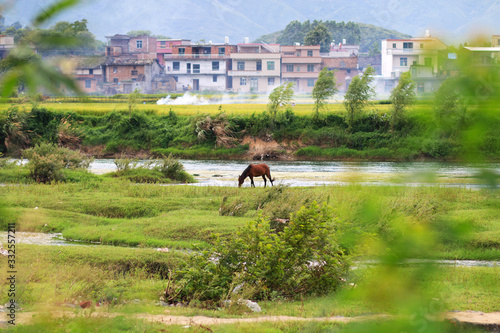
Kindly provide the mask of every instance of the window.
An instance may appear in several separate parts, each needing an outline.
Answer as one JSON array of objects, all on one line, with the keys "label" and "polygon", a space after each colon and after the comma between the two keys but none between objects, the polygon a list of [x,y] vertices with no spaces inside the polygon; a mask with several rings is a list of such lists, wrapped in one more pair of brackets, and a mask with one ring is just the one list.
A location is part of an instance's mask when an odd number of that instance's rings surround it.
[{"label": "window", "polygon": [[213,75],[213,82],[217,82],[217,75]]},{"label": "window", "polygon": [[200,73],[200,64],[193,64],[193,73]]},{"label": "window", "polygon": [[225,47],[219,47],[218,50],[219,55],[224,55],[225,53]]},{"label": "window", "polygon": [[310,87],[314,87],[315,81],[314,79],[307,79],[307,86]]},{"label": "window", "polygon": [[425,46],[424,45],[423,43],[420,43],[420,47],[421,49]]},{"label": "window", "polygon": [[92,80],[89,79],[85,80],[85,88],[91,88],[91,81]]},{"label": "window", "polygon": [[314,72],[314,65],[312,64],[308,64],[307,67],[307,71],[310,72]]},{"label": "window", "polygon": [[413,49],[413,42],[406,42],[404,43],[403,44],[403,49]]},{"label": "window", "polygon": [[273,61],[267,61],[267,70],[274,70],[275,68],[275,62]]},{"label": "window", "polygon": [[256,69],[257,71],[261,71],[262,69],[262,61],[258,60],[256,63]]},{"label": "window", "polygon": [[173,79],[176,81],[174,82],[178,82],[178,76],[173,76]]},{"label": "window", "polygon": [[187,73],[191,73],[191,63],[187,63],[186,65],[187,69]]},{"label": "window", "polygon": [[179,71],[180,69],[180,62],[173,62],[173,70],[175,71]]},{"label": "window", "polygon": [[[212,70],[217,71],[219,70],[219,62],[217,61],[213,62],[212,63]],[[215,80],[214,82],[216,82]]]},{"label": "window", "polygon": [[275,78],[268,78],[268,85],[274,85],[275,83]]},{"label": "window", "polygon": [[284,55],[292,55],[293,57],[294,53],[295,52],[284,52]]},{"label": "window", "polygon": [[131,73],[131,75],[138,75],[138,71],[136,70],[132,70]]},{"label": "window", "polygon": [[93,69],[89,69],[89,75],[93,75]]},{"label": "window", "polygon": [[293,72],[294,68],[295,67],[291,64],[287,64],[286,67],[287,72]]},{"label": "window", "polygon": [[180,55],[184,55],[185,53],[185,48],[180,48],[179,47],[178,52]]},{"label": "window", "polygon": [[118,79],[119,78],[114,78],[113,81],[116,85],[119,81],[118,80]]},{"label": "window", "polygon": [[300,71],[300,66],[298,66],[296,67],[297,71]]},{"label": "window", "polygon": [[347,69],[347,73],[351,73],[351,70],[349,69]]},{"label": "window", "polygon": [[160,48],[165,48],[166,46],[166,41],[160,41]]},{"label": "window", "polygon": [[242,86],[246,85],[246,78],[240,78],[240,86]]},{"label": "window", "polygon": [[392,46],[392,48],[396,48],[396,43],[393,43]]},{"label": "window", "polygon": [[237,69],[238,71],[242,71],[245,70],[245,62],[243,61],[238,61],[237,64]]},{"label": "window", "polygon": [[307,52],[307,56],[310,57],[314,56],[313,55],[313,51],[312,50],[308,50]]},{"label": "window", "polygon": [[113,67],[113,73],[117,73],[117,67]]},{"label": "window", "polygon": [[136,43],[137,48],[140,49],[142,48],[142,40],[137,40]]},{"label": "window", "polygon": [[403,66],[407,66],[407,58],[402,58],[404,57],[400,58],[400,66],[405,67]]}]

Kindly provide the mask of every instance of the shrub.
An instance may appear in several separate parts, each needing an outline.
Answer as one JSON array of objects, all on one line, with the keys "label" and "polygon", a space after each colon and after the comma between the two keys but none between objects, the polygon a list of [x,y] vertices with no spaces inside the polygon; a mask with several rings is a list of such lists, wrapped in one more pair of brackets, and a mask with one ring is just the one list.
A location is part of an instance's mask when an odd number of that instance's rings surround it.
[{"label": "shrub", "polygon": [[348,268],[347,260],[342,254],[337,244],[330,239],[333,233],[330,228],[333,217],[330,207],[325,206],[321,207],[315,202],[291,216],[290,222],[285,226],[282,232],[277,232],[270,227],[269,221],[261,217],[250,223],[229,240],[217,238],[213,248],[201,254],[194,254],[178,274],[177,288],[167,288],[164,298],[168,301],[188,301],[203,302],[207,305],[217,303],[231,297],[239,298],[268,299],[275,297],[292,298],[301,295],[324,294],[336,289]]},{"label": "shrub", "polygon": [[73,151],[66,148],[60,148],[52,144],[46,143],[41,143],[32,148],[27,149],[22,152],[23,157],[28,159],[29,161],[27,165],[30,171],[30,175],[35,181],[45,183],[53,181],[62,181],[65,179],[63,169],[88,169],[88,168],[92,160],[87,158],[78,151]]}]

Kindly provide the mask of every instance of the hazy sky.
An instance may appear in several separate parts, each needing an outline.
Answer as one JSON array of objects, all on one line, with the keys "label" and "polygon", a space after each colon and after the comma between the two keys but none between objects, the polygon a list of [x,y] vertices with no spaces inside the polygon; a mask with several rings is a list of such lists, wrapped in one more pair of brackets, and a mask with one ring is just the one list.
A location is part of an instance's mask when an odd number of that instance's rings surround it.
[{"label": "hazy sky", "polygon": [[[183,0],[147,0],[143,1],[129,0],[84,0],[78,5],[62,13],[53,23],[63,20],[71,22],[87,18],[89,30],[100,40],[105,40],[105,36],[136,30],[148,30],[155,34],[165,35],[174,38],[186,38],[195,41],[202,39],[222,42],[225,36],[229,36],[234,43],[241,42],[246,35],[252,40],[264,34],[270,33],[283,29],[291,20],[298,20],[302,22],[307,19],[350,21],[372,24],[416,36],[422,36],[428,29],[435,35],[446,36],[450,38],[459,37],[477,30],[483,30],[488,34],[495,33],[500,35],[500,0],[438,0],[409,0],[405,2],[398,0],[364,0],[360,1],[328,0]],[[28,24],[31,18],[53,0],[6,0],[4,4],[13,4],[4,13],[8,23],[19,21],[24,25]]]}]

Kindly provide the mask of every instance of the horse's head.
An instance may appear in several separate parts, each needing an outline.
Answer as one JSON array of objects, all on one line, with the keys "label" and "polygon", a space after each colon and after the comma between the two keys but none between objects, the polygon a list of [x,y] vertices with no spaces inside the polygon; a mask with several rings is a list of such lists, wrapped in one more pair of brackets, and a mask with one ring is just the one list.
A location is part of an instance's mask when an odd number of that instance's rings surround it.
[{"label": "horse's head", "polygon": [[241,186],[244,182],[245,177],[242,175],[240,175],[238,179],[238,187],[242,187]]}]

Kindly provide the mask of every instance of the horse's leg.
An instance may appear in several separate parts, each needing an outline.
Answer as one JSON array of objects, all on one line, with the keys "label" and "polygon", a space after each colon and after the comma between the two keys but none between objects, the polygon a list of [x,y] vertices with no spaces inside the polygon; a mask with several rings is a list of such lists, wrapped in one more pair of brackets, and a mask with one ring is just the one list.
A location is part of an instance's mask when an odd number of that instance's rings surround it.
[{"label": "horse's leg", "polygon": [[255,187],[254,180],[253,181],[253,176],[249,176],[249,177],[251,180],[251,186],[254,187]]},{"label": "horse's leg", "polygon": [[271,182],[271,186],[273,186],[273,179],[271,178],[270,171],[268,171],[267,174],[267,176],[270,182]]},{"label": "horse's leg", "polygon": [[264,189],[266,186],[266,180],[265,173],[262,177],[264,181]]}]

